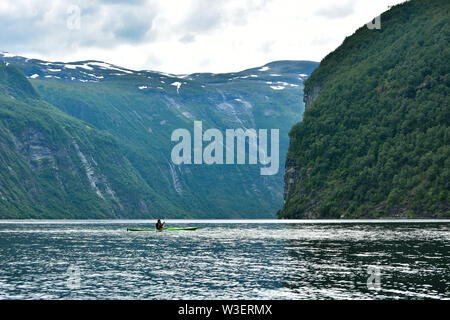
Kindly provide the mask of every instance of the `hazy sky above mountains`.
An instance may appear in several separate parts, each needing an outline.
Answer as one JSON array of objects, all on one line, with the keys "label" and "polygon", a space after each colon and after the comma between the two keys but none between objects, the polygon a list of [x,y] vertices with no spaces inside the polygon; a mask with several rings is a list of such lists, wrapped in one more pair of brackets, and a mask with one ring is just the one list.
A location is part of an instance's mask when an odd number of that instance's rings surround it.
[{"label": "hazy sky above mountains", "polygon": [[402,0],[320,0],[310,1],[288,0],[84,0],[67,1],[61,0],[0,0],[0,51],[6,51],[19,55],[53,61],[100,60],[137,70],[145,69],[176,73],[209,72],[228,72],[259,66],[275,60],[310,60],[319,61],[327,54],[341,44],[345,37],[350,35],[357,29]]}]

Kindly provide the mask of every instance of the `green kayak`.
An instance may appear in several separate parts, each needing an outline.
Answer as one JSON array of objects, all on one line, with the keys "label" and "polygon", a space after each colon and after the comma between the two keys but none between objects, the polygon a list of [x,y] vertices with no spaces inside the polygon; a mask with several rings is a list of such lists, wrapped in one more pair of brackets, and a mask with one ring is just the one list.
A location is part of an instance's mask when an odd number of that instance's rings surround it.
[{"label": "green kayak", "polygon": [[143,229],[127,228],[127,231],[170,231],[187,230],[195,230],[199,228],[200,227],[187,227],[183,228],[165,228],[161,230],[153,229]]}]

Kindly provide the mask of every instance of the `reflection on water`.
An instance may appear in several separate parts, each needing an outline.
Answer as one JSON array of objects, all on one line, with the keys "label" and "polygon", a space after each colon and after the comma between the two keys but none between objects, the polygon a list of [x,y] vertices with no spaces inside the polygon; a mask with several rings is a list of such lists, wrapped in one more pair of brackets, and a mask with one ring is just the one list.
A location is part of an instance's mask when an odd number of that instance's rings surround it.
[{"label": "reflection on water", "polygon": [[143,221],[61,222],[24,222],[0,222],[0,299],[245,299],[421,299],[450,298],[449,256],[450,248],[450,226],[448,222],[429,223],[425,222],[403,223],[281,223],[277,220],[270,223],[249,222],[245,223],[183,221],[171,221],[170,226],[198,225],[202,228],[195,231],[151,232],[127,232],[126,227],[150,227],[154,222]]}]

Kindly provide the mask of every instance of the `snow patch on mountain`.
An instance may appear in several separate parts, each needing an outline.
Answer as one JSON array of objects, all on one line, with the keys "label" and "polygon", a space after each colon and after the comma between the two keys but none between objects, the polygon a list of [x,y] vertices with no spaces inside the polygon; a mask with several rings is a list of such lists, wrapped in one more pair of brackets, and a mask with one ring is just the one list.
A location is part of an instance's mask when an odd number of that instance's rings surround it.
[{"label": "snow patch on mountain", "polygon": [[89,62],[88,65],[91,66],[96,66],[101,68],[102,69],[114,70],[123,72],[128,74],[132,74],[133,72],[129,70],[112,65],[104,62]]},{"label": "snow patch on mountain", "polygon": [[102,79],[105,77],[103,76],[98,76],[94,74],[88,73],[86,73],[82,72],[85,74],[91,77],[98,79]]},{"label": "snow patch on mountain", "polygon": [[93,70],[93,68],[88,65],[84,64],[80,65],[81,64],[64,64],[64,67],[68,69],[73,69],[82,68],[88,70]]},{"label": "snow patch on mountain", "polygon": [[182,84],[179,82],[175,82],[171,83],[172,86],[176,86],[177,88],[177,92],[179,95],[179,90]]},{"label": "snow patch on mountain", "polygon": [[279,87],[279,88],[288,86],[293,87],[297,87],[300,85],[294,84],[293,84],[281,81],[274,82],[270,81],[266,81],[266,84],[272,85],[273,84],[277,85],[275,86],[271,86],[272,89],[277,90],[283,90],[281,89],[276,89],[272,87]]}]

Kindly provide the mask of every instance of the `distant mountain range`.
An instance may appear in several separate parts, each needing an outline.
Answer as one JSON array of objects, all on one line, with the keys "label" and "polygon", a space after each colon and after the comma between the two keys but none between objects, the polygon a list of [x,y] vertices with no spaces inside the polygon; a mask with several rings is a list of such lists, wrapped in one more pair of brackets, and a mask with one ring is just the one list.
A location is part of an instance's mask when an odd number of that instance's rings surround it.
[{"label": "distant mountain range", "polygon": [[[29,59],[3,52],[0,57],[0,218],[152,218],[159,217],[182,218],[272,218],[283,203],[283,165],[288,146],[288,131],[301,117],[303,110],[302,98],[304,81],[319,64],[311,61],[276,61],[261,67],[225,74],[201,73],[186,75],[176,75],[153,71],[135,71],[99,61],[85,61],[66,63]],[[259,167],[252,165],[174,165],[169,157],[174,144],[170,139],[172,131],[178,128],[193,129],[193,120],[203,120],[203,129],[216,128],[224,131],[229,128],[280,129],[280,172],[273,176],[260,176]]]}]

